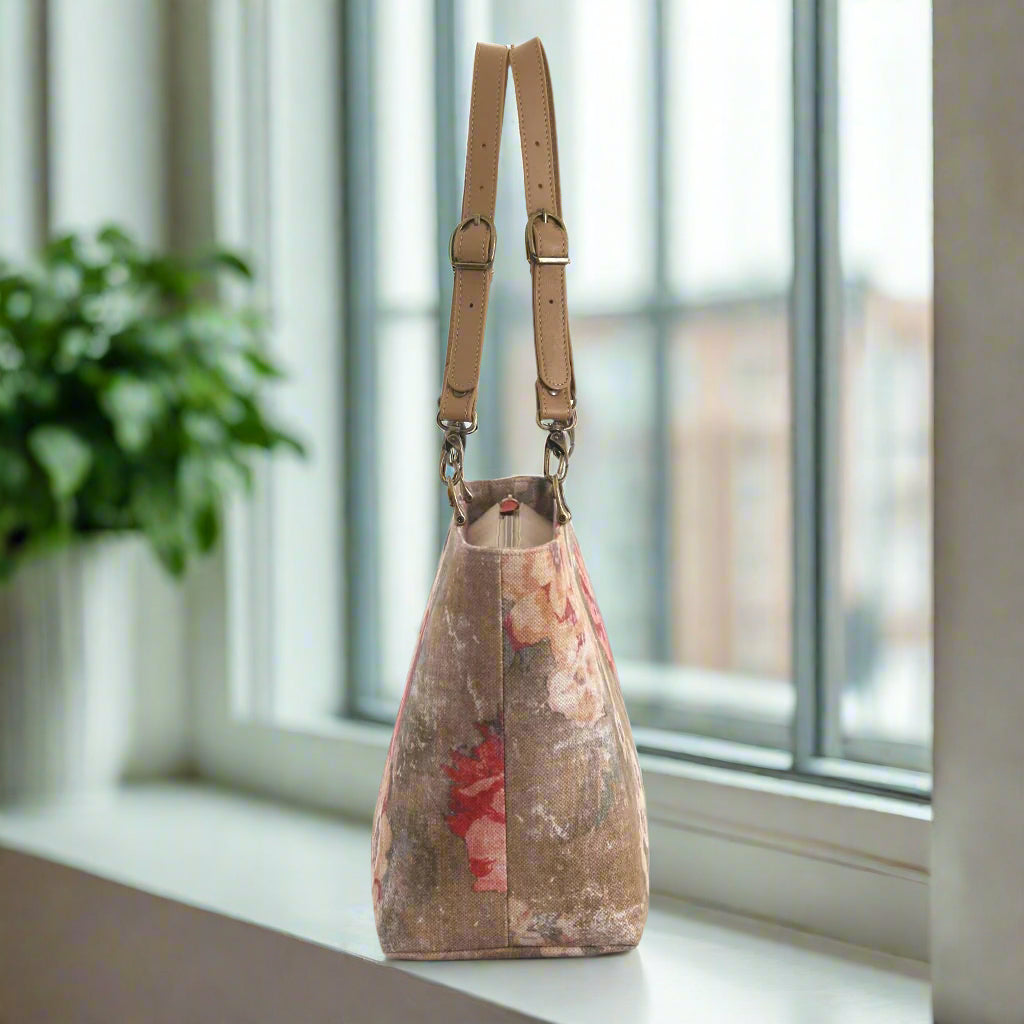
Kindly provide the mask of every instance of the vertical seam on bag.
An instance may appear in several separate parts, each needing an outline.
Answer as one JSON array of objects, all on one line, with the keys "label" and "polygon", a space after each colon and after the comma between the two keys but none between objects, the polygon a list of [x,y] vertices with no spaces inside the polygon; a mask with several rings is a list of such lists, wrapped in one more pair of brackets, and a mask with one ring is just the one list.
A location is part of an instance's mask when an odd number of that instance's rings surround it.
[{"label": "vertical seam on bag", "polygon": [[508,718],[506,712],[506,699],[504,653],[503,586],[504,554],[498,552],[498,628],[501,700],[503,771],[504,784],[503,791],[503,798],[505,821],[504,839],[506,880],[505,899],[505,927],[506,931],[505,946],[511,946],[509,907],[510,865],[508,851],[508,833],[510,822],[508,792],[507,756],[508,744]]}]

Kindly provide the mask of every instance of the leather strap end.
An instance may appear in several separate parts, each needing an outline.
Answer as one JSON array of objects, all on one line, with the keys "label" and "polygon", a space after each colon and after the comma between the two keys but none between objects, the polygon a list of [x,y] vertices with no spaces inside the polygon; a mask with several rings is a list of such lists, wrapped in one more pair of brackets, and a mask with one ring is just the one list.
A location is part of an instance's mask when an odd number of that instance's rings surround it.
[{"label": "leather strap end", "polygon": [[476,401],[476,390],[463,394],[455,394],[446,384],[440,397],[438,418],[443,422],[454,423],[473,423]]},{"label": "leather strap end", "polygon": [[563,424],[570,422],[573,410],[573,401],[570,386],[553,394],[544,385],[542,381],[537,380],[536,387],[538,418],[543,421],[552,420]]},{"label": "leather strap end", "polygon": [[565,283],[565,270],[563,266],[534,264],[533,268],[534,314],[534,334],[539,379],[551,390],[562,391],[569,387],[572,371]]},{"label": "leather strap end", "polygon": [[455,275],[452,311],[449,332],[448,358],[445,376],[446,386],[456,393],[475,391],[478,386],[491,274],[490,270],[469,270],[457,269]]}]

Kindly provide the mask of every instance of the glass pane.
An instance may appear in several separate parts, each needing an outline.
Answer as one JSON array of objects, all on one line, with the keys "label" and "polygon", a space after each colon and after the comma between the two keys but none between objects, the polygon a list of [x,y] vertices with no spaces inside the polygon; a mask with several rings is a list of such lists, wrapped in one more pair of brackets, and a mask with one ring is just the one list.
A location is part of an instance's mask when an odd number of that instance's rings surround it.
[{"label": "glass pane", "polygon": [[670,656],[675,669],[646,677],[649,723],[757,745],[785,747],[794,703],[791,675],[791,557],[789,344],[787,302],[782,294],[767,299],[709,303],[675,325],[669,339],[669,377],[672,400],[668,437],[669,452]]},{"label": "glass pane", "polygon": [[[523,39],[540,34],[552,58],[565,208],[574,253],[568,281],[581,422],[567,492],[636,723],[777,747],[786,746],[791,715],[788,288],[791,269],[790,192],[790,7],[784,0],[736,0],[714,5],[684,0],[666,4],[667,35],[655,37],[653,3],[458,0],[456,8],[457,53],[455,150],[461,191],[473,43],[478,39]],[[507,98],[496,221],[500,233],[478,406],[481,425],[467,449],[467,477],[540,472],[544,437],[534,423],[534,360],[528,272],[519,241],[525,214],[514,91]],[[397,695],[436,561],[438,520],[409,523],[408,511],[424,493],[435,496],[436,437],[410,447],[405,425],[401,437],[381,445],[380,487],[389,497],[380,533],[382,695]],[[426,323],[402,319],[378,331],[381,366],[390,359],[406,391],[402,404],[430,420],[438,373]],[[661,151],[654,138],[656,45],[665,45],[667,138]],[[408,153],[388,158],[405,163],[387,195],[433,177],[433,163]],[[411,113],[379,99],[378,122],[398,126],[377,132],[381,153]],[[670,267],[657,268],[658,224],[667,232]],[[667,196],[655,195],[658,152],[666,161]],[[397,275],[382,295],[417,294]],[[424,229],[408,245],[436,247]],[[615,47],[615,75],[600,57]]]},{"label": "glass pane", "polygon": [[[616,0],[575,0],[557,3],[516,0],[464,1],[456,3],[460,61],[457,77],[457,162],[460,198],[468,119],[473,47],[477,41],[525,40],[539,35],[549,53],[557,122],[564,216],[569,229],[573,268],[570,285],[574,312],[595,307],[603,309],[640,301],[651,293],[655,276],[653,234],[653,69],[651,4],[624,4]],[[497,221],[501,248],[514,255],[514,277],[529,282],[521,242],[526,210],[515,95],[510,82],[506,103],[500,170]],[[615,48],[615,73],[608,73],[608,54]]]},{"label": "glass pane", "polygon": [[724,304],[698,314],[676,329],[672,341],[672,377],[677,397],[672,420],[671,480],[676,514],[673,520],[674,604],[673,656],[680,663],[777,679],[789,678],[791,662],[791,595],[788,334],[785,302],[779,299],[761,304]]},{"label": "glass pane", "polygon": [[785,292],[791,272],[791,77],[791,4],[786,0],[675,0],[667,5],[667,148],[669,192],[666,211],[671,236],[667,272],[673,290],[689,300],[720,293],[745,294],[755,291]]},{"label": "glass pane", "polygon": [[310,459],[277,458],[261,469],[261,501],[250,509],[261,557],[250,562],[252,585],[244,599],[259,610],[251,628],[259,637],[252,674],[270,684],[256,702],[279,718],[296,721],[337,713],[345,672],[337,630],[345,605],[340,566],[345,555],[343,491],[345,474],[342,318],[343,300],[338,284],[342,269],[336,225],[341,221],[342,197],[338,182],[343,154],[338,133],[325,131],[323,125],[341,123],[341,99],[337,86],[342,63],[340,23],[330,10],[312,5],[298,7],[276,1],[269,12],[272,39],[253,40],[253,56],[268,42],[273,50],[267,86],[275,101],[261,112],[268,119],[261,129],[272,150],[268,168],[257,174],[250,202],[265,207],[253,220],[256,233],[273,226],[260,253],[272,271],[261,280],[269,284],[274,346],[288,377],[272,396],[278,415],[308,446]]},{"label": "glass pane", "polygon": [[840,527],[841,672],[840,732],[845,756],[925,767],[913,754],[885,749],[884,743],[929,744],[931,723],[931,250],[931,14],[928,0],[841,0],[839,30],[840,249],[843,285],[843,320],[841,333],[838,504]]},{"label": "glass pane", "polygon": [[788,297],[792,262],[791,195],[791,4],[782,0],[730,0],[712,5],[698,0],[677,0],[666,5],[666,219],[669,237],[666,282],[681,305],[665,331],[667,378],[667,507],[658,512],[666,517],[668,638],[663,667],[648,670],[634,689],[631,707],[635,721],[758,745],[787,748],[795,696],[791,678],[791,556],[789,341]]},{"label": "glass pane", "polygon": [[377,418],[378,462],[377,566],[379,586],[379,661],[381,673],[377,694],[384,700],[397,701],[401,695],[439,554],[437,455],[440,443],[432,427],[436,413],[437,323],[433,317],[384,319],[376,331],[379,408],[391,411]]},{"label": "glass pane", "polygon": [[[576,319],[573,341],[580,421],[565,494],[571,507],[579,512],[572,518],[618,662],[655,658],[655,626],[661,600],[653,583],[655,494],[655,369],[652,330],[643,320]],[[534,420],[534,381],[536,377],[532,324],[521,322],[509,333],[502,350],[502,402],[504,410],[505,463],[511,472],[540,473],[545,435]]]},{"label": "glass pane", "polygon": [[376,38],[373,93],[367,102],[372,106],[376,201],[378,299],[383,306],[428,307],[436,303],[437,284],[434,86],[433,3],[428,0],[378,0],[373,6]]}]

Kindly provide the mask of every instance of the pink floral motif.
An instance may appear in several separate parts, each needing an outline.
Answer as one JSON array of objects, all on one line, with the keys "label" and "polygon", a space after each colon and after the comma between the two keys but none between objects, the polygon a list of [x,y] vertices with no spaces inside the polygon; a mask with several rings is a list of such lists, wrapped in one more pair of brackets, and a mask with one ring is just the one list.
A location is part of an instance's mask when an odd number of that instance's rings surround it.
[{"label": "pink floral motif", "polygon": [[510,575],[509,592],[515,602],[505,621],[506,629],[514,650],[533,645],[551,637],[553,631],[568,637],[574,636],[577,622],[576,610],[571,601],[569,580],[563,569],[562,552],[556,543],[540,549],[523,560],[523,572]]},{"label": "pink floral motif", "polygon": [[575,533],[570,531],[575,565],[580,586],[599,642],[607,660],[613,671],[616,671],[615,663],[605,625],[596,601],[592,586],[586,569]]},{"label": "pink floral motif", "polygon": [[555,665],[548,679],[548,706],[581,726],[593,725],[604,713],[604,702],[600,687],[600,672],[595,650],[588,638],[585,619],[578,613],[568,566],[560,543],[553,543],[537,550],[524,559],[521,572],[509,574],[508,592],[514,603],[505,618],[504,628],[513,652],[548,640]]},{"label": "pink floral motif", "polygon": [[471,872],[476,876],[473,891],[507,891],[506,860],[506,827],[503,738],[500,721],[496,725],[482,722],[476,726],[484,738],[468,755],[452,749],[445,771],[452,780],[447,823],[452,832],[465,840]]},{"label": "pink floral motif", "polygon": [[595,683],[600,678],[596,655],[592,643],[583,633],[578,638],[580,642],[574,656],[569,660],[563,661],[548,678],[548,703],[551,708],[582,725],[592,725],[602,716],[604,709],[602,697]]}]

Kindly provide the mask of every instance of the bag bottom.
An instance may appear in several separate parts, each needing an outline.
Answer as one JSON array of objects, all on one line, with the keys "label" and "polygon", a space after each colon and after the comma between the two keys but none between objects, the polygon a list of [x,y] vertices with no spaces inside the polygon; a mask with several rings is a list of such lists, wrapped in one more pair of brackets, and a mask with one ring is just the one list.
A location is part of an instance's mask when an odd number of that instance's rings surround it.
[{"label": "bag bottom", "polygon": [[635,945],[605,945],[603,946],[514,946],[480,949],[449,951],[430,951],[386,952],[387,959],[431,961],[486,959],[583,957],[623,953],[635,948]]}]

